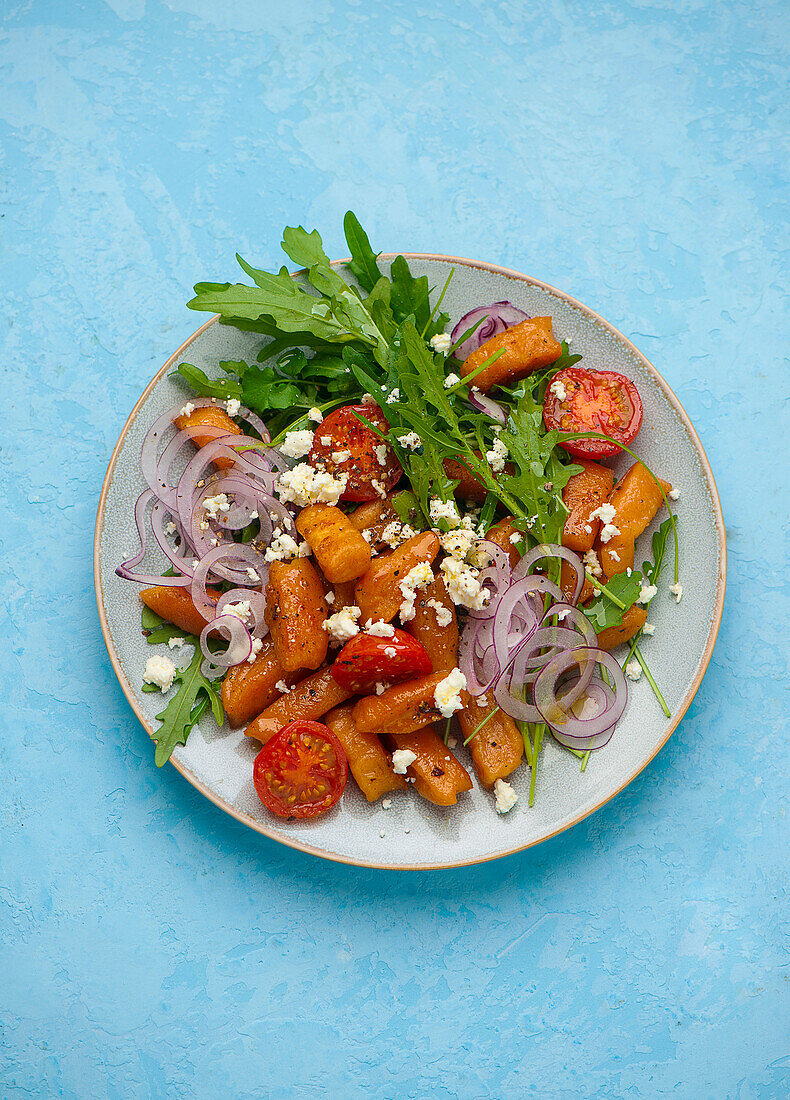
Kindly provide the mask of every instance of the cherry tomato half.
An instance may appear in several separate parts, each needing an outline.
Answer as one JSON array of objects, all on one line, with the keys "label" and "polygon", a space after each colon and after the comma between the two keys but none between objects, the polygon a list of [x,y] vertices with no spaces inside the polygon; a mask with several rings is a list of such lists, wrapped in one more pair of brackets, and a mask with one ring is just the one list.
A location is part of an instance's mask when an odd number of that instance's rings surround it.
[{"label": "cherry tomato half", "polygon": [[[368,501],[378,499],[391,490],[402,476],[403,470],[392,448],[357,418],[357,412],[385,433],[389,430],[389,424],[380,408],[374,404],[346,405],[329,414],[317,428],[309,458],[310,465],[323,469],[335,476],[346,474],[348,483],[341,499],[352,501]],[[385,450],[379,452],[385,461],[380,462],[376,449],[383,446]],[[383,492],[376,490],[373,480],[383,487]]]},{"label": "cherry tomato half", "polygon": [[329,810],[340,798],[346,785],[348,770],[347,758],[337,737],[324,725],[316,721],[296,720],[284,727],[268,741],[255,758],[253,769],[253,780],[256,791],[263,805],[278,817],[304,819],[318,816]]},{"label": "cherry tomato half", "polygon": [[[643,411],[642,403],[635,385],[626,377],[616,372],[587,370],[577,367],[569,367],[557,373],[547,387],[543,409],[544,422],[548,430],[556,429],[572,432],[600,432],[627,446],[633,441],[642,423]],[[565,442],[561,444],[570,454],[590,459],[612,456],[621,453],[618,447],[603,440],[588,439]]]},{"label": "cherry tomato half", "polygon": [[394,628],[394,634],[390,637],[381,637],[360,633],[348,642],[341,650],[331,668],[332,677],[345,690],[360,694],[372,694],[379,683],[388,686],[433,672],[433,666],[427,651],[418,641],[402,630]]}]

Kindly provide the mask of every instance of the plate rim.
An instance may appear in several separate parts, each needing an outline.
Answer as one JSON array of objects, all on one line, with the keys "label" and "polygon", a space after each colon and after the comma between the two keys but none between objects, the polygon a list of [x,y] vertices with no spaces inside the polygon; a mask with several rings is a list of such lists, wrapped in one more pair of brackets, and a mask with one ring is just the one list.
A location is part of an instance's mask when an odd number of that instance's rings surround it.
[{"label": "plate rim", "polygon": [[[236,820],[274,841],[313,856],[344,865],[391,871],[435,871],[478,865],[517,854],[567,831],[611,801],[647,767],[666,744],[687,712],[709,667],[722,619],[727,577],[727,549],[724,519],[715,478],[700,438],[677,396],[654,365],[626,336],[592,309],[558,288],[513,269],[469,258],[430,253],[404,252],[379,254],[386,263],[400,255],[409,260],[428,260],[464,266],[523,282],[552,294],[583,313],[623,342],[653,377],[678,416],[699,458],[711,498],[718,541],[719,559],[715,605],[699,669],[661,741],[644,761],[613,791],[565,824],[541,837],[494,854],[448,862],[399,864],[356,858],[318,848],[298,838],[284,836],[273,828],[238,810],[204,784],[189,768],[172,757],[168,760],[188,782],[211,802]],[[111,454],[98,502],[94,533],[93,563],[95,595],[102,634],[114,673],[133,711],[150,737],[154,731],[148,724],[121,666],[109,629],[101,580],[101,548],[106,500],[117,462],[127,435],[141,408],[158,382],[191,345],[220,318],[215,314],[190,335],[169,357],[141,394],[127,418]],[[333,261],[333,265],[348,265],[349,257]]]}]

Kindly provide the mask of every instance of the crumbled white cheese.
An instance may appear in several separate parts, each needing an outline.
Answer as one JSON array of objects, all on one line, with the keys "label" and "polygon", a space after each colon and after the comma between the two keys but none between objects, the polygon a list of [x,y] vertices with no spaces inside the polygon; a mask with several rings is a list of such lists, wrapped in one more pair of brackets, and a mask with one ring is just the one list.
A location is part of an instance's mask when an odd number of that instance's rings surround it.
[{"label": "crumbled white cheese", "polygon": [[332,640],[342,645],[360,632],[357,623],[362,611],[357,607],[350,607],[346,606],[331,616],[323,623],[323,627],[327,632]]},{"label": "crumbled white cheese", "polygon": [[430,502],[429,507],[430,516],[433,522],[437,523],[443,519],[452,526],[456,526],[460,523],[460,518],[457,507],[454,501],[443,501],[437,498],[433,498]]},{"label": "crumbled white cheese", "polygon": [[166,524],[164,529],[166,534],[170,535],[174,535],[177,530],[176,524],[171,521]]},{"label": "crumbled white cheese", "polygon": [[452,345],[452,338],[450,334],[442,333],[433,336],[430,340],[431,347],[437,352],[446,355],[449,351]]},{"label": "crumbled white cheese", "polygon": [[614,560],[619,563],[620,561],[620,557],[619,555],[616,551],[612,550],[610,552],[610,557]]},{"label": "crumbled white cheese", "polygon": [[394,520],[387,525],[381,532],[381,540],[387,543],[391,548],[395,548],[400,544],[403,527],[399,520]]},{"label": "crumbled white cheese", "polygon": [[224,606],[222,610],[222,615],[231,615],[239,619],[242,623],[246,624],[249,620],[251,613],[251,603],[247,600],[242,600],[235,603],[231,603]]},{"label": "crumbled white cheese", "polygon": [[645,605],[647,605],[657,593],[658,589],[655,585],[645,585],[643,584],[640,589],[640,592],[636,599],[636,602]]},{"label": "crumbled white cheese", "polygon": [[230,508],[230,503],[226,494],[222,493],[211,497],[207,497],[202,503],[202,507],[209,518],[216,519],[220,513],[227,513]]},{"label": "crumbled white cheese", "polygon": [[345,448],[344,450],[332,451],[330,457],[335,464],[340,464],[346,462],[351,456],[351,451]]},{"label": "crumbled white cheese", "polygon": [[593,576],[598,577],[602,575],[602,569],[597,554],[595,550],[588,550],[584,556],[584,563],[587,569],[591,572]]},{"label": "crumbled white cheese", "polygon": [[300,463],[291,470],[282,473],[276,485],[276,492],[284,503],[294,503],[303,507],[315,503],[337,504],[346,487],[347,479],[346,474],[335,477],[325,471],[318,471],[306,463]]},{"label": "crumbled white cheese", "polygon": [[374,687],[375,693],[378,696],[382,695],[387,689],[387,685],[382,682],[376,682]]},{"label": "crumbled white cheese", "polygon": [[680,488],[672,488],[667,495],[672,501],[679,499],[680,493]]},{"label": "crumbled white cheese", "polygon": [[458,375],[454,373],[449,373],[446,377],[444,381],[444,388],[449,389],[460,383],[461,379]]},{"label": "crumbled white cheese", "polygon": [[445,575],[445,582],[448,593],[454,604],[476,610],[481,610],[487,605],[489,597],[487,592],[481,585],[478,579],[478,572],[464,562],[449,556],[442,561],[440,568]]},{"label": "crumbled white cheese", "polygon": [[422,443],[420,436],[415,432],[413,431],[398,437],[398,443],[405,449],[415,451]]},{"label": "crumbled white cheese", "polygon": [[267,562],[280,561],[289,561],[297,557],[305,557],[310,556],[311,552],[309,545],[305,542],[298,544],[294,538],[286,533],[280,533],[273,540],[265,552],[264,557]]},{"label": "crumbled white cheese", "polygon": [[431,607],[435,612],[437,625],[441,628],[448,626],[452,622],[453,614],[451,610],[435,599],[428,599],[427,606]]},{"label": "crumbled white cheese", "polygon": [[192,402],[187,402],[181,409],[179,415],[185,417],[190,417],[195,410],[195,406]]},{"label": "crumbled white cheese", "polygon": [[376,637],[394,637],[395,629],[392,624],[381,620],[375,622],[369,619],[366,624],[364,629],[366,634]]},{"label": "crumbled white cheese", "polygon": [[241,402],[236,399],[229,399],[226,403],[226,410],[229,416],[233,418],[238,416],[241,408]]},{"label": "crumbled white cheese", "polygon": [[602,544],[606,544],[614,537],[621,533],[620,529],[615,524],[605,524],[600,531],[599,537]]},{"label": "crumbled white cheese", "polygon": [[400,399],[400,392],[398,388],[394,388],[386,399],[386,404],[392,404],[398,402]]},{"label": "crumbled white cheese", "polygon": [[323,414],[319,408],[315,407],[311,407],[308,413],[308,419],[316,423],[320,423],[324,420]]},{"label": "crumbled white cheese", "polygon": [[405,749],[398,749],[393,752],[392,757],[392,769],[395,774],[406,775],[406,769],[418,758],[412,750]]},{"label": "crumbled white cheese", "polygon": [[392,658],[396,658],[398,654],[397,649],[393,646],[388,646],[384,648],[384,653],[386,657]]},{"label": "crumbled white cheese", "polygon": [[147,659],[142,682],[153,684],[159,687],[162,693],[168,692],[172,686],[176,672],[175,666],[169,658],[156,654]]},{"label": "crumbled white cheese", "polygon": [[261,579],[260,574],[252,567],[246,568],[246,573],[249,579],[254,583],[260,583]]},{"label": "crumbled white cheese", "polygon": [[510,784],[501,779],[497,779],[494,785],[495,803],[496,812],[501,815],[509,812],[518,801],[518,796]]},{"label": "crumbled white cheese", "polygon": [[403,599],[399,610],[399,614],[402,622],[408,622],[415,617],[414,605],[417,591],[430,585],[435,578],[429,562],[421,562],[412,568],[400,582],[399,586]]},{"label": "crumbled white cheese", "polygon": [[466,677],[458,668],[454,668],[436,687],[434,693],[434,703],[444,718],[449,718],[455,713],[463,708],[460,692],[466,688],[467,684]]},{"label": "crumbled white cheese", "polygon": [[504,470],[505,466],[505,460],[508,454],[508,450],[505,444],[501,440],[497,438],[494,442],[491,450],[486,452],[486,458],[493,472],[498,473]]},{"label": "crumbled white cheese", "polygon": [[314,442],[314,432],[309,429],[287,432],[283,442],[280,446],[281,453],[287,457],[294,458],[301,458],[309,454]]},{"label": "crumbled white cheese", "polygon": [[330,591],[325,594],[325,601],[332,606],[335,602],[335,596],[334,592]]},{"label": "crumbled white cheese", "polygon": [[477,697],[475,701],[478,707],[488,707],[489,703],[488,697],[484,694],[478,697]]},{"label": "crumbled white cheese", "polygon": [[669,587],[669,591],[675,596],[675,600],[678,605],[681,601],[683,593],[683,585],[679,584],[674,584]]},{"label": "crumbled white cheese", "polygon": [[322,435],[320,438],[320,442],[322,446],[330,446],[332,442],[332,437],[328,435]]},{"label": "crumbled white cheese", "polygon": [[626,664],[624,671],[627,678],[633,681],[639,680],[642,675],[642,668],[639,662],[635,657]]},{"label": "crumbled white cheese", "polygon": [[260,638],[253,638],[252,642],[250,655],[247,658],[247,663],[253,664],[255,661],[262,648],[263,643]]},{"label": "crumbled white cheese", "polygon": [[446,553],[459,560],[465,560],[476,544],[476,538],[475,533],[464,528],[456,528],[455,530],[439,535],[441,544]]},{"label": "crumbled white cheese", "polygon": [[567,392],[565,386],[560,378],[555,378],[549,388],[549,392],[557,398],[560,402],[564,402],[567,398]]},{"label": "crumbled white cheese", "polygon": [[276,690],[283,694],[289,694],[292,689],[286,682],[281,679],[276,682],[275,685]]},{"label": "crumbled white cheese", "polygon": [[387,462],[388,452],[388,448],[386,444],[375,445],[374,449],[378,465],[385,466]]},{"label": "crumbled white cheese", "polygon": [[181,636],[174,636],[168,639],[168,645],[171,649],[176,648],[181,648],[185,643],[185,639]]},{"label": "crumbled white cheese", "polygon": [[647,622],[642,626],[642,631],[646,636],[650,636],[654,635],[655,631],[655,625]]},{"label": "crumbled white cheese", "polygon": [[509,542],[514,545],[523,540],[524,537],[522,533],[518,531],[514,531],[509,537]]},{"label": "crumbled white cheese", "polygon": [[381,804],[383,809],[389,809],[392,804],[392,799],[388,798],[383,799]]},{"label": "crumbled white cheese", "polygon": [[600,519],[602,523],[607,524],[612,522],[616,514],[616,510],[611,503],[606,502],[591,512],[589,516],[590,521]]}]

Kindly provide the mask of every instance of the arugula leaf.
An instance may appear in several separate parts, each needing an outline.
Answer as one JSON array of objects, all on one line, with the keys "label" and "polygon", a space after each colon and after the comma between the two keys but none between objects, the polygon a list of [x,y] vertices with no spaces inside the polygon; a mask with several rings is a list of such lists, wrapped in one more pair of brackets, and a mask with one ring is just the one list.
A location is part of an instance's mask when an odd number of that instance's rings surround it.
[{"label": "arugula leaf", "polygon": [[[620,625],[624,614],[636,601],[641,589],[642,575],[639,570],[633,570],[630,577],[625,573],[617,574],[606,583],[597,586],[601,592],[582,610],[592,624],[597,633],[611,626]],[[606,597],[603,592],[608,593],[625,606],[619,608],[616,603]]]},{"label": "arugula leaf", "polygon": [[348,266],[362,288],[369,293],[383,276],[377,264],[377,255],[373,252],[367,235],[352,211],[348,211],[344,218],[344,234],[351,253],[351,259]]},{"label": "arugula leaf", "polygon": [[643,563],[644,576],[649,584],[657,584],[664,558],[668,537],[673,528],[672,520],[668,518],[662,522],[660,526],[654,533],[652,537],[652,545],[653,561]]},{"label": "arugula leaf", "polygon": [[209,379],[201,369],[189,363],[182,363],[177,368],[177,373],[183,377],[195,392],[204,397],[214,397],[226,400],[230,398],[240,398],[242,393],[242,388],[239,382],[229,379]]},{"label": "arugula leaf", "polygon": [[174,682],[181,686],[163,711],[155,717],[163,724],[151,737],[156,742],[155,763],[159,768],[165,764],[177,745],[186,743],[187,737],[205,710],[210,705],[217,724],[222,725],[225,716],[217,689],[217,681],[208,680],[201,672],[203,653],[197,645],[190,665],[176,673]]},{"label": "arugula leaf", "polygon": [[256,411],[281,410],[293,407],[311,407],[305,402],[309,399],[305,389],[277,375],[271,366],[260,367],[252,366],[242,376],[241,387],[244,403]]}]

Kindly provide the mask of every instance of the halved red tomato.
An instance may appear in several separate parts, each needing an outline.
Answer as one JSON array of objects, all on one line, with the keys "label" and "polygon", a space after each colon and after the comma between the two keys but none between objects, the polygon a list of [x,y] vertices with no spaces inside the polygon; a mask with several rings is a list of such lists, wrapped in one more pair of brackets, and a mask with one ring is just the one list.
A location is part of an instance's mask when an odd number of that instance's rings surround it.
[{"label": "halved red tomato", "polygon": [[400,629],[393,628],[393,636],[381,637],[360,633],[348,642],[341,650],[331,668],[331,675],[344,690],[359,694],[373,694],[378,683],[389,686],[420,676],[426,675],[434,671],[428,651],[415,639]]},{"label": "halved red tomato", "polygon": [[315,721],[296,720],[284,727],[268,741],[255,758],[253,769],[253,780],[256,791],[263,805],[278,817],[304,819],[318,816],[329,810],[340,798],[346,785],[348,770],[347,758],[338,739],[327,726]]},{"label": "halved red tomato", "polygon": [[[551,380],[546,390],[543,409],[544,422],[548,430],[556,429],[569,432],[601,432],[627,447],[633,441],[642,423],[643,411],[642,403],[635,385],[626,377],[616,372],[588,370],[577,367],[569,367],[557,373]],[[604,440],[586,439],[565,442],[561,444],[570,454],[590,459],[596,459],[620,454],[620,448]]]},{"label": "halved red tomato", "polygon": [[310,465],[325,469],[334,476],[346,475],[347,481],[342,499],[353,501],[368,501],[380,498],[390,491],[402,477],[403,470],[392,448],[357,418],[358,413],[384,433],[388,432],[389,424],[380,408],[373,404],[361,404],[342,407],[329,414],[317,428],[309,458]]}]

